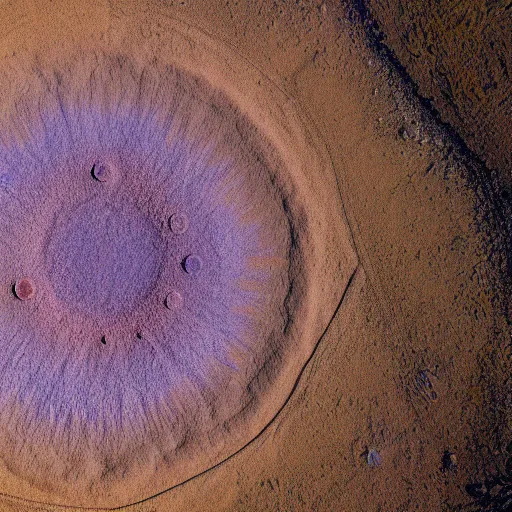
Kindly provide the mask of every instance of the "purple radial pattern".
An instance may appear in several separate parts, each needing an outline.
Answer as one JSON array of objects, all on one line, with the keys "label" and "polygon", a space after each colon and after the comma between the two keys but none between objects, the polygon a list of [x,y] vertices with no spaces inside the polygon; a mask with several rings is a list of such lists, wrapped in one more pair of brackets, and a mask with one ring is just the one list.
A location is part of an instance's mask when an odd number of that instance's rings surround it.
[{"label": "purple radial pattern", "polygon": [[[62,75],[43,95],[19,103],[21,114],[9,140],[0,149],[0,228],[1,250],[0,349],[3,355],[0,376],[0,454],[14,472],[48,487],[45,474],[88,490],[90,483],[100,481],[106,467],[116,467],[102,481],[102,486],[155,460],[172,470],[173,461],[194,453],[198,446],[212,445],[229,432],[229,425],[258,403],[258,385],[263,391],[284,354],[283,337],[292,312],[290,268],[298,257],[289,201],[258,145],[258,136],[244,117],[219,93],[173,69],[149,68],[139,71],[105,61],[105,74],[83,86]],[[11,291],[16,279],[29,274],[37,285],[37,295],[30,301],[18,301]],[[187,228],[177,236],[168,226],[172,214],[187,211]],[[180,307],[166,307],[171,292],[180,298]],[[109,170],[95,180],[94,165]]]}]

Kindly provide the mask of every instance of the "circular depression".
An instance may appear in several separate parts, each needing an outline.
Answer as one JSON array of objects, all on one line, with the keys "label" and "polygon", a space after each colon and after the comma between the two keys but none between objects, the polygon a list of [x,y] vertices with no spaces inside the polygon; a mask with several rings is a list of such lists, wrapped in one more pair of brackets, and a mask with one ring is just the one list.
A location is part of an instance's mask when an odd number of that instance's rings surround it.
[{"label": "circular depression", "polygon": [[132,311],[140,301],[147,297],[156,282],[162,257],[158,233],[151,223],[135,210],[125,207],[115,208],[106,201],[92,201],[78,207],[52,234],[51,242],[45,252],[50,280],[57,299],[71,309],[78,309],[89,315],[113,316]]},{"label": "circular depression", "polygon": [[[341,261],[326,250],[332,240],[346,235],[336,203],[327,207],[322,193],[328,180],[321,180],[316,189],[301,178],[303,169],[293,165],[248,116],[207,80],[175,66],[139,64],[123,54],[99,57],[82,56],[44,77],[45,87],[39,87],[35,76],[32,96],[13,100],[20,115],[0,148],[0,195],[1,283],[0,348],[4,354],[0,385],[0,455],[16,488],[24,488],[24,496],[39,501],[82,506],[120,506],[149,497],[186,480],[222,461],[255,437],[280,409],[338,302],[343,290],[329,288],[329,274],[335,269],[335,283],[347,281],[355,265],[351,254]],[[29,301],[20,301],[13,292],[16,282],[28,276],[37,292]],[[320,167],[319,161],[303,159],[311,168]]]}]

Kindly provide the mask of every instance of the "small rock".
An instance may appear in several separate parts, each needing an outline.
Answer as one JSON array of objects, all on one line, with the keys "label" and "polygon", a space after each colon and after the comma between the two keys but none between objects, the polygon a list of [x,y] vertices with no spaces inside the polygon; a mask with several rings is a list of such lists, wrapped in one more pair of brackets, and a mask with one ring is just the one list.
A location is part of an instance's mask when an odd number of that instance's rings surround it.
[{"label": "small rock", "polygon": [[367,458],[367,462],[370,467],[377,467],[381,465],[382,461],[382,459],[379,453],[374,449],[369,449],[371,450],[368,450]]},{"label": "small rock", "polygon": [[411,124],[407,123],[404,123],[399,130],[399,136],[404,140],[412,139],[416,141],[419,137],[419,129]]},{"label": "small rock", "polygon": [[456,471],[458,466],[457,459],[456,455],[454,453],[447,451],[445,451],[442,457],[442,467],[444,471]]}]

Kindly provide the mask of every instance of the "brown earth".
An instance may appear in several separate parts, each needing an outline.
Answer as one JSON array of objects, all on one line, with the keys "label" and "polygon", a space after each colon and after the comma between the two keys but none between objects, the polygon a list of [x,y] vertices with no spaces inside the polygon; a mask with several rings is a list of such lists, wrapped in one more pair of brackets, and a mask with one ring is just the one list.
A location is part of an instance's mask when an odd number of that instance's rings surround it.
[{"label": "brown earth", "polygon": [[[494,208],[493,188],[485,181],[485,170],[466,155],[422,105],[389,62],[370,47],[356,11],[338,2],[239,2],[206,0],[198,2],[97,2],[89,4],[62,2],[22,2],[4,7],[0,16],[2,55],[10,54],[24,43],[50,51],[58,38],[104,41],[106,46],[129,30],[159,48],[159,19],[179,19],[232,49],[271,80],[301,112],[324,143],[337,178],[358,261],[357,270],[334,317],[281,413],[251,444],[225,462],[179,486],[143,502],[123,508],[134,512],[201,511],[395,511],[486,510],[466,485],[482,482],[490,473],[505,475],[510,455],[510,331],[502,306],[507,289],[502,272],[507,250],[507,235]],[[480,126],[467,141],[480,156],[489,154],[488,164],[510,168],[510,140],[502,130],[501,146],[509,148],[508,155],[500,151],[500,131],[509,121],[504,110],[493,110],[496,98],[478,107]],[[43,512],[66,509],[23,501],[23,495],[32,491],[30,481],[14,497],[3,495],[0,511]],[[452,123],[462,132],[471,113],[465,94],[452,94],[452,103],[465,114]],[[491,139],[478,138],[498,114],[503,116]],[[478,105],[484,86],[478,73],[471,79],[480,84],[473,102]],[[9,471],[2,471],[0,491],[10,485]],[[448,112],[455,107],[443,98],[438,109]],[[431,94],[437,98],[439,85],[433,78]],[[338,189],[332,186],[332,201],[337,200]],[[329,247],[341,253],[343,245]],[[235,98],[242,107],[245,98]]]}]

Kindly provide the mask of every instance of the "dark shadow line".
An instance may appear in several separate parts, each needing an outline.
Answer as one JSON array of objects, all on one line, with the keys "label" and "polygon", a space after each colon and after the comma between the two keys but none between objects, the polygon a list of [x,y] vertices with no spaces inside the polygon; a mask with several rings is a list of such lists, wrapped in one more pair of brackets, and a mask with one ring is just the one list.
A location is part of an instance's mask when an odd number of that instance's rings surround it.
[{"label": "dark shadow line", "polygon": [[348,294],[348,292],[358,272],[359,265],[357,265],[350,276],[348,280],[341,298],[324,330],[323,330],[310,355],[302,367],[288,396],[275,414],[260,432],[243,446],[233,453],[215,465],[171,487],[152,496],[136,502],[118,507],[110,508],[95,509],[81,508],[84,510],[94,510],[117,511],[136,506],[160,496],[170,491],[185,485],[189,482],[210,472],[218,468],[229,461],[255,442],[269,429],[286,406],[290,401],[299,385],[304,373],[315,355],[322,340],[337,316],[340,309]]},{"label": "dark shadow line", "polygon": [[[431,118],[447,135],[452,146],[465,162],[468,184],[475,192],[478,199],[479,195],[477,189],[481,189],[487,203],[484,217],[489,227],[498,230],[500,235],[500,241],[504,246],[503,264],[504,268],[503,275],[509,284],[512,284],[512,193],[509,186],[501,176],[500,172],[506,173],[507,169],[490,169],[476,152],[469,148],[465,141],[459,133],[450,123],[443,120],[441,114],[432,101],[420,93],[418,85],[413,79],[393,51],[385,42],[385,34],[371,13],[366,0],[352,0],[352,7],[362,26],[369,46],[378,56],[388,62],[396,72],[402,82],[417,100]],[[512,313],[506,310],[507,322],[512,325]],[[483,204],[477,204],[476,208],[481,208]]]},{"label": "dark shadow line", "polygon": [[350,276],[348,280],[340,300],[335,309],[330,319],[315,345],[310,355],[302,367],[289,394],[284,402],[275,414],[260,432],[243,446],[223,460],[201,472],[173,486],[141,500],[129,504],[111,508],[106,508],[102,507],[96,508],[48,503],[16,497],[10,495],[5,493],[0,493],[0,495],[15,501],[42,506],[52,507],[64,510],[105,511],[121,511],[147,502],[165,494],[209,473],[223,465],[238,455],[244,450],[259,439],[272,425],[283,410],[292,398],[310,362],[314,357],[321,342],[324,337],[337,316],[340,309],[346,298],[361,265],[357,264]]}]

